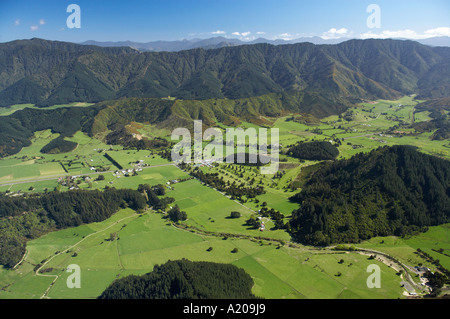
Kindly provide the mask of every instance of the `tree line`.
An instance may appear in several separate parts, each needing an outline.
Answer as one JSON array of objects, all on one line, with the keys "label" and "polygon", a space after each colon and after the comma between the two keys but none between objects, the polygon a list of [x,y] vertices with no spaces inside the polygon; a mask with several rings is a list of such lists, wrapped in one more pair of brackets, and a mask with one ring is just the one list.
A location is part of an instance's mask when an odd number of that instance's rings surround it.
[{"label": "tree line", "polygon": [[302,142],[292,147],[287,151],[287,155],[300,159],[307,160],[334,160],[339,154],[338,148],[331,143],[327,141],[315,141],[311,142]]},{"label": "tree line", "polygon": [[197,168],[193,169],[195,170],[189,171],[190,175],[198,179],[202,182],[216,189],[229,195],[232,199],[236,199],[240,200],[244,196],[250,198],[254,198],[257,196],[265,193],[264,187],[260,186],[252,187],[246,187],[244,183],[238,184],[234,181],[232,183],[224,180],[223,176],[219,177],[219,173],[205,173],[201,170]]}]

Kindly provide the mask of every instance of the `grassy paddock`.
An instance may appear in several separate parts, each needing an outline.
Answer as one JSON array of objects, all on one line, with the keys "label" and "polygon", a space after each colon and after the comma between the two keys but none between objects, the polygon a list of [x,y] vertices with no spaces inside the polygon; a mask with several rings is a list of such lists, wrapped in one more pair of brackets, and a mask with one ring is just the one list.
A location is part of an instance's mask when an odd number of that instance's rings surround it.
[{"label": "grassy paddock", "polygon": [[[380,290],[369,289],[365,285],[367,276],[366,269],[369,262],[366,257],[356,254],[337,255],[330,251],[323,251],[283,247],[279,249],[274,245],[241,239],[230,239],[202,236],[175,228],[167,223],[160,214],[145,214],[139,217],[126,209],[104,222],[56,232],[30,242],[30,254],[25,263],[15,271],[0,271],[0,281],[3,286],[8,286],[0,292],[0,298],[39,298],[50,285],[54,277],[35,276],[31,270],[34,261],[55,255],[55,252],[71,247],[70,252],[57,255],[44,267],[55,269],[47,274],[60,276],[48,292],[49,298],[96,298],[114,279],[131,274],[143,274],[152,270],[154,265],[181,258],[197,261],[209,261],[231,263],[246,270],[256,282],[252,290],[256,295],[267,298],[390,298],[395,298],[401,296],[402,289],[393,270],[381,264],[383,281],[386,285]],[[71,264],[78,264],[81,269],[81,289],[67,289],[66,280],[70,274],[64,270]],[[111,242],[107,240],[109,233],[118,231],[118,239]],[[337,263],[341,258],[345,260],[344,264]],[[235,253],[231,252],[235,247],[239,251]],[[334,276],[341,271],[341,277]]]}]

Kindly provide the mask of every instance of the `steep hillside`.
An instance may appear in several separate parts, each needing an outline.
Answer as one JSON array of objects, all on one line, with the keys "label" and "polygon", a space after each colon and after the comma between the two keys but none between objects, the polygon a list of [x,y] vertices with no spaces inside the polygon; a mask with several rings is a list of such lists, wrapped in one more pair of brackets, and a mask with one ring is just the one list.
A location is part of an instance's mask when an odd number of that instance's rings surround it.
[{"label": "steep hillside", "polygon": [[418,152],[412,146],[394,146],[381,148],[366,154],[361,153],[348,160],[340,160],[328,165],[316,172],[300,193],[294,196],[292,200],[301,203],[301,207],[293,213],[290,223],[294,237],[301,242],[317,245],[328,245],[332,243],[357,242],[376,236],[404,235],[423,230],[428,226],[446,223],[450,221],[450,162]]},{"label": "steep hillside", "polygon": [[418,111],[430,111],[432,116],[430,116],[435,118],[439,117],[445,111],[450,111],[450,97],[445,98],[435,99],[430,100],[417,104],[416,109]]},{"label": "steep hillside", "polygon": [[183,99],[193,99],[202,100],[216,98],[237,99],[287,91],[301,91],[310,95],[312,104],[331,103],[341,100],[391,98],[418,92],[422,98],[450,96],[448,73],[439,71],[448,69],[450,48],[433,48],[411,41],[389,40],[352,40],[336,45],[316,45],[309,43],[276,46],[267,44],[244,45],[207,50],[203,49],[175,52],[140,52],[131,48],[107,48],[36,39],[0,43],[0,106],[24,103],[34,103],[41,106],[72,102],[98,102],[102,100],[125,97],[154,98],[173,96]]}]

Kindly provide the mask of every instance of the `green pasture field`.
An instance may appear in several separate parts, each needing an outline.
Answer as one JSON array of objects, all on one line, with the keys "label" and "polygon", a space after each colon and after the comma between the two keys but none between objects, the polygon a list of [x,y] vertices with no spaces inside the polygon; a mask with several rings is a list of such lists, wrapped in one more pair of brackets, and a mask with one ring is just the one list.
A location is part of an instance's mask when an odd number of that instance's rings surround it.
[{"label": "green pasture field", "polygon": [[61,105],[56,105],[48,107],[43,108],[35,107],[34,104],[21,104],[13,105],[9,107],[4,107],[0,108],[0,116],[7,116],[12,114],[16,112],[17,111],[22,110],[26,108],[37,109],[41,109],[49,110],[59,108],[76,106],[77,107],[87,107],[93,105],[93,103],[78,102],[74,102],[74,103],[65,104]]},{"label": "green pasture field", "polygon": [[[59,136],[59,134],[54,134],[49,130],[35,132],[31,145],[23,148],[20,152],[14,155],[4,158],[0,160],[0,166],[4,168],[9,166],[11,169],[20,165],[20,176],[13,176],[11,179],[31,178],[40,176],[66,174],[62,166],[59,162],[63,162],[65,165],[72,161],[76,163],[83,162],[87,163],[87,158],[98,155],[97,150],[109,148],[110,147],[100,141],[87,137],[83,132],[78,132],[72,137],[66,139],[78,143],[78,147],[70,153],[56,154],[44,154],[40,152],[43,146]],[[71,173],[74,175],[89,172],[89,167],[82,168],[82,165],[78,165],[78,169]],[[99,165],[104,165],[107,161],[101,160],[100,162],[92,164]]]},{"label": "green pasture field", "polygon": [[[290,236],[285,232],[281,230],[269,230],[274,226],[270,220],[266,220],[266,229],[263,233],[258,230],[252,229],[245,225],[246,220],[256,213],[256,212],[248,208],[246,204],[244,206],[237,202],[229,199],[229,198],[196,180],[190,180],[173,185],[175,190],[166,192],[167,196],[175,198],[176,202],[180,209],[186,211],[188,219],[185,223],[203,230],[218,233],[225,233],[240,234],[265,237],[277,239],[289,240]],[[241,217],[236,219],[229,218],[231,211],[237,211],[241,213]]]},{"label": "green pasture field", "polygon": [[[159,157],[155,157],[154,161],[160,165],[167,165],[165,166],[150,166],[145,168],[135,176],[126,177],[122,174],[114,175],[114,172],[103,172],[93,173],[88,170],[83,173],[81,177],[76,177],[82,182],[77,185],[80,189],[103,189],[107,186],[109,187],[137,189],[139,184],[151,184],[149,185],[166,184],[168,181],[190,177],[189,175],[167,161]],[[72,174],[64,173],[52,178],[48,180],[39,180],[27,182],[22,182],[12,185],[7,181],[0,181],[0,191],[19,192],[42,192],[46,189],[50,191],[59,185],[57,180],[58,176],[64,177]],[[88,176],[90,179],[90,184],[82,178],[87,174],[93,174]],[[103,175],[105,179],[100,181],[96,180],[99,175]],[[61,187],[60,190],[63,191],[68,190],[68,187]],[[31,186],[34,190],[29,190]],[[74,172],[69,170],[69,173]]]},{"label": "green pasture field", "polygon": [[432,113],[428,111],[424,111],[422,112],[415,112],[415,121],[416,123],[426,121],[432,120],[432,119],[429,115]]},{"label": "green pasture field", "polygon": [[[35,275],[34,267],[42,262],[43,260],[53,258],[57,259],[62,257],[71,259],[74,251],[82,249],[87,241],[88,236],[96,233],[96,236],[102,237],[104,234],[103,230],[107,231],[107,236],[110,236],[108,230],[113,229],[118,221],[137,217],[133,210],[127,209],[117,213],[107,220],[99,223],[94,223],[73,228],[52,232],[38,239],[29,241],[27,245],[26,257],[20,266],[13,270],[0,269],[0,285],[3,289],[0,292],[0,299],[10,298],[17,299],[36,299],[41,297],[45,291],[50,285],[54,278],[52,273],[46,273],[41,276]],[[46,269],[53,266],[49,265],[42,268]],[[70,252],[65,252],[68,248]],[[60,256],[56,255],[61,252]]]},{"label": "green pasture field", "polygon": [[[290,189],[285,188],[298,173],[300,170],[298,163],[294,163],[296,166],[290,169],[286,169],[287,172],[281,180],[273,179],[273,175],[264,175],[259,173],[260,168],[256,167],[244,166],[233,164],[230,166],[233,168],[228,168],[229,164],[224,163],[215,168],[201,168],[206,173],[219,173],[221,177],[223,177],[225,181],[230,181],[231,184],[234,180],[238,184],[244,183],[246,186],[254,177],[255,181],[252,187],[261,186],[265,187],[266,193],[255,197],[260,201],[257,203],[252,199],[246,199],[245,206],[249,207],[256,211],[260,210],[262,202],[267,202],[269,208],[273,208],[288,216],[293,210],[298,208],[298,205],[289,201],[288,198],[293,195]],[[237,173],[233,170],[235,168],[239,169]],[[279,164],[283,167],[284,162]],[[243,177],[239,177],[242,172]]]},{"label": "green pasture field", "polygon": [[42,193],[46,191],[50,191],[54,189],[55,188],[57,184],[57,180],[53,179],[49,180],[44,180],[36,182],[35,181],[29,182],[17,183],[13,185],[8,185],[10,184],[0,186],[0,192],[4,192],[8,191],[12,193],[17,193],[17,192],[21,193],[28,192]]},{"label": "green pasture field", "polygon": [[152,152],[147,150],[139,150],[141,151],[133,150],[124,150],[116,149],[112,151],[107,151],[108,155],[109,155],[124,168],[133,168],[135,163],[142,160],[142,164],[155,165],[167,164],[168,162],[167,160],[163,159],[156,155]]},{"label": "green pasture field", "polygon": [[92,176],[92,187],[87,183],[83,183],[79,185],[81,189],[104,189],[105,186],[119,188],[126,188],[137,189],[139,184],[145,184],[154,185],[161,184],[165,185],[169,181],[189,177],[189,175],[173,165],[167,162],[165,166],[152,166],[144,168],[137,176],[132,176],[126,177],[122,174],[115,175],[111,172],[105,173],[98,173],[105,177],[105,179],[101,181],[96,180],[96,175]]},{"label": "green pasture field", "polygon": [[[169,260],[185,258],[195,261],[208,261],[231,263],[242,268],[251,275],[255,283],[253,293],[261,297],[274,299],[295,298],[400,298],[403,290],[400,285],[400,278],[396,275],[394,270],[377,261],[371,261],[365,256],[354,253],[350,254],[337,254],[333,251],[302,248],[278,247],[273,244],[255,242],[248,240],[203,236],[173,227],[159,214],[152,213],[139,216],[127,209],[120,212],[104,222],[54,232],[28,243],[29,252],[25,261],[14,271],[0,270],[0,298],[40,298],[50,286],[45,298],[62,299],[60,298],[83,299],[96,298],[114,279],[131,274],[143,274],[151,271],[156,264],[162,264]],[[381,269],[382,289],[371,289],[366,286],[367,266],[372,263],[378,264]],[[66,282],[70,273],[65,271],[70,264],[77,264],[81,270],[81,288],[68,289]],[[42,269],[54,268],[53,270],[37,276],[32,270],[34,264],[48,257],[53,257]],[[111,232],[118,232],[118,239],[111,242],[107,240]],[[235,253],[231,253],[234,248],[239,250]],[[52,286],[55,276],[59,276]],[[69,253],[63,251],[69,248]]]},{"label": "green pasture field", "polygon": [[141,126],[135,129],[144,137],[146,137],[150,139],[155,138],[157,137],[167,139],[165,140],[171,141],[171,132],[169,129],[159,128],[154,125],[147,124],[143,124],[139,123],[140,125],[138,126]]},{"label": "green pasture field", "polygon": [[[41,148],[60,135],[54,134],[49,130],[36,132],[31,145],[24,148],[18,153],[0,160],[0,191],[21,192],[27,191],[32,187],[34,192],[42,192],[46,189],[53,190],[57,185],[57,178],[65,176],[77,176],[95,173],[90,167],[107,169],[113,171],[118,169],[104,155],[104,149],[117,161],[122,163],[125,169],[133,168],[136,161],[142,160],[149,166],[171,164],[157,155],[151,155],[150,151],[123,150],[120,146],[110,146],[79,131],[71,137],[65,139],[78,143],[77,148],[70,153],[56,154],[44,154],[40,152]],[[170,169],[162,167],[156,172],[150,172],[146,167],[139,173],[140,177],[124,178],[120,180],[109,173],[99,171],[97,175],[104,174],[107,179],[102,183],[93,184],[93,188],[103,188],[108,182],[113,181],[118,187],[135,189],[140,183],[151,183],[156,180],[160,183],[164,183],[171,179],[175,179],[186,175],[174,167]],[[87,184],[79,186],[83,188],[88,188]]]}]

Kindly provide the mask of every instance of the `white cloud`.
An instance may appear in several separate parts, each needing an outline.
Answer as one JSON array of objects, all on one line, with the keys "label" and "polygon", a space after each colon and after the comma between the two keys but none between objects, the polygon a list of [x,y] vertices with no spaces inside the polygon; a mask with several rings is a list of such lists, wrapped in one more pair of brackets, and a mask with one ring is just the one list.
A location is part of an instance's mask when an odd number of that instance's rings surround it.
[{"label": "white cloud", "polygon": [[255,40],[256,37],[254,36],[250,36],[251,34],[251,32],[249,31],[245,32],[233,32],[232,35],[237,37],[242,41],[250,41]]},{"label": "white cloud", "polygon": [[442,36],[446,36],[450,37],[450,27],[438,27],[438,28],[427,30],[423,33],[426,33],[424,34],[430,37]]},{"label": "white cloud", "polygon": [[43,19],[40,19],[39,21],[39,25],[34,25],[30,26],[30,30],[32,31],[36,31],[39,30],[39,26],[41,26],[45,24],[47,22]]},{"label": "white cloud", "polygon": [[263,35],[266,33],[264,32],[256,32],[257,35]]},{"label": "white cloud", "polygon": [[389,30],[385,30],[380,33],[374,33],[370,31],[366,33],[360,34],[360,38],[364,39],[373,38],[379,39],[392,38],[403,38],[415,40],[425,39],[427,38],[443,36],[450,36],[450,27],[440,27],[436,28],[427,30],[422,33],[417,33],[416,31],[408,29],[402,30],[393,31]]},{"label": "white cloud", "polygon": [[14,23],[15,26],[19,26],[20,24],[20,20],[18,19],[16,19]]},{"label": "white cloud", "polygon": [[248,31],[246,32],[241,32],[243,33],[238,32],[234,32],[231,34],[237,36],[242,37],[247,37],[252,33]]},{"label": "white cloud", "polygon": [[334,28],[332,28],[326,32],[323,33],[321,37],[324,39],[336,39],[350,36],[351,34],[347,28],[342,28],[338,29]]},{"label": "white cloud", "polygon": [[211,34],[218,35],[226,34],[226,32],[221,30],[216,30],[218,31],[211,32]]},{"label": "white cloud", "polygon": [[275,39],[279,39],[286,40],[286,41],[294,39],[294,36],[292,34],[288,33],[283,33],[275,37]]}]

